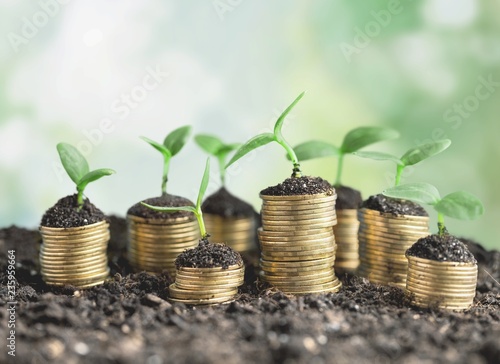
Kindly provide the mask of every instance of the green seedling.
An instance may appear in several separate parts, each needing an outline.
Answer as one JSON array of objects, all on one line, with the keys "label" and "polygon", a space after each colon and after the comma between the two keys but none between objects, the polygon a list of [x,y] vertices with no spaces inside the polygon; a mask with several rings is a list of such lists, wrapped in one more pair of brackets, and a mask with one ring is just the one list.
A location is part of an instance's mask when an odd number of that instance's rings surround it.
[{"label": "green seedling", "polygon": [[343,163],[345,155],[352,154],[367,146],[381,141],[395,139],[399,137],[399,133],[392,129],[380,127],[359,127],[348,132],[345,136],[340,148],[326,142],[313,140],[297,145],[294,149],[297,156],[301,161],[325,157],[335,156],[338,157],[338,165],[336,178],[334,186],[340,186],[343,167]]},{"label": "green seedling", "polygon": [[216,137],[211,135],[201,134],[195,136],[195,140],[198,145],[206,152],[211,155],[217,158],[219,164],[219,168],[221,183],[223,187],[225,184],[225,166],[227,157],[229,153],[235,150],[241,146],[241,144],[226,144]]},{"label": "green seedling", "polygon": [[202,178],[196,203],[196,206],[164,207],[153,206],[145,203],[141,201],[142,205],[143,205],[156,211],[166,212],[170,212],[185,211],[192,212],[196,216],[199,226],[202,239],[205,239],[209,237],[209,235],[206,230],[203,218],[203,214],[201,209],[202,201],[206,191],[209,182],[210,166],[210,158],[207,158],[205,170]]},{"label": "green seedling", "polygon": [[432,205],[438,214],[438,223],[439,235],[449,234],[444,223],[444,216],[462,220],[471,220],[481,216],[484,212],[484,208],[480,200],[472,194],[461,191],[451,193],[441,198],[439,192],[436,187],[427,183],[410,183],[389,188],[382,193],[386,196],[401,199],[410,200],[420,204]]},{"label": "green seedling", "polygon": [[397,166],[395,181],[395,186],[400,185],[402,175],[405,168],[416,164],[422,162],[422,161],[440,153],[445,150],[451,145],[451,140],[445,139],[436,141],[419,145],[419,146],[410,149],[400,158],[390,154],[381,152],[363,151],[353,153],[358,156],[375,160],[386,160],[393,161]]},{"label": "green seedling", "polygon": [[90,171],[88,162],[82,154],[76,148],[69,144],[65,143],[57,143],[57,149],[60,159],[65,170],[71,179],[76,184],[77,194],[77,202],[79,210],[83,205],[83,193],[88,184],[101,178],[115,173],[115,171],[111,169],[99,169]]},{"label": "green seedling", "polygon": [[304,95],[306,91],[304,91],[292,102],[278,118],[275,124],[273,133],[266,133],[260,134],[252,138],[239,148],[226,166],[226,168],[241,158],[248,153],[257,148],[272,142],[276,142],[282,146],[286,151],[288,158],[292,161],[293,165],[292,177],[301,177],[302,173],[300,167],[299,161],[291,145],[286,141],[282,135],[282,129],[285,118],[288,114]]},{"label": "green seedling", "polygon": [[166,191],[168,179],[168,175],[170,163],[171,158],[177,154],[183,148],[187,141],[191,132],[191,126],[183,126],[173,131],[166,136],[162,144],[156,142],[150,139],[145,137],[140,138],[148,143],[162,154],[164,162],[161,188],[162,194],[166,194]]}]

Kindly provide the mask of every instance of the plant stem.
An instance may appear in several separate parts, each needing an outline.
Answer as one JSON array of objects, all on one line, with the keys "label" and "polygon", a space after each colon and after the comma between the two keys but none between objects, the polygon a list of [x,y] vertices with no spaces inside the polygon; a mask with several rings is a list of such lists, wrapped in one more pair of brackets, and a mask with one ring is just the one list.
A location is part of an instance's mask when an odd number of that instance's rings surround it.
[{"label": "plant stem", "polygon": [[225,163],[226,155],[221,155],[216,158],[218,158],[220,175],[221,182],[222,186],[225,186],[225,174],[226,176]]},{"label": "plant stem", "polygon": [[442,213],[438,213],[438,235],[441,236],[448,234],[448,232],[445,226],[444,221],[444,216]]},{"label": "plant stem", "polygon": [[198,221],[199,226],[202,239],[206,239],[209,235],[206,230],[203,218],[203,214],[199,205],[196,210],[195,215]]},{"label": "plant stem", "polygon": [[395,186],[396,186],[400,185],[403,171],[405,167],[406,166],[398,165],[397,168],[395,180]]},{"label": "plant stem", "polygon": [[80,211],[83,206],[83,190],[81,189],[77,189],[77,199],[78,211],[79,209]]},{"label": "plant stem", "polygon": [[164,156],[164,163],[162,181],[162,185],[161,187],[162,191],[162,195],[166,194],[166,190],[168,179],[169,166],[170,162],[170,158],[168,156],[168,158]]},{"label": "plant stem", "polygon": [[335,182],[335,186],[340,186],[341,184],[341,177],[343,168],[344,154],[342,153],[339,155],[337,173]]},{"label": "plant stem", "polygon": [[293,178],[298,178],[302,176],[302,174],[299,162],[297,157],[293,149],[284,139],[280,137],[276,137],[276,141],[282,146],[284,147],[293,164],[293,168],[292,175]]}]

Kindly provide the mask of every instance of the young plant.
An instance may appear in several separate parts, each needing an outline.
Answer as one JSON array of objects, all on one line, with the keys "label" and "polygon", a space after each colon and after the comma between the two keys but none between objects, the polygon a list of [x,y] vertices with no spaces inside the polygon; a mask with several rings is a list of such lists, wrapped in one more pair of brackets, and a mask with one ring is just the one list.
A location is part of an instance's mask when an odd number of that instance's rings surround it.
[{"label": "young plant", "polygon": [[226,144],[216,137],[211,135],[201,134],[195,136],[195,140],[198,145],[206,152],[211,155],[217,158],[219,164],[219,168],[221,183],[223,187],[225,184],[225,166],[227,157],[229,153],[237,149],[242,144]]},{"label": "young plant", "polygon": [[156,211],[166,212],[170,212],[185,211],[192,212],[196,216],[199,226],[202,240],[207,238],[210,236],[207,232],[205,226],[203,218],[203,214],[201,208],[203,198],[207,188],[209,182],[210,166],[210,158],[207,158],[205,170],[202,178],[196,203],[196,206],[164,207],[153,206],[145,203],[141,202],[143,205]]},{"label": "young plant", "polygon": [[168,180],[168,175],[170,163],[171,158],[177,154],[184,147],[191,132],[191,126],[183,126],[173,131],[166,136],[162,144],[156,142],[150,139],[145,137],[140,138],[148,143],[162,154],[164,162],[163,167],[163,171],[161,188],[162,194],[166,194],[166,188]]},{"label": "young plant", "polygon": [[462,220],[471,220],[481,216],[484,212],[484,208],[480,200],[476,197],[469,193],[461,191],[451,193],[441,198],[437,188],[427,183],[410,183],[389,188],[382,193],[389,197],[414,201],[421,204],[432,205],[438,214],[438,227],[440,236],[448,234],[447,230],[444,223],[444,216],[446,216]]},{"label": "young plant", "polygon": [[445,139],[436,141],[419,145],[419,146],[410,149],[400,158],[390,154],[381,152],[363,151],[353,153],[358,156],[375,160],[387,160],[395,162],[397,166],[395,181],[395,186],[400,185],[402,175],[405,168],[409,166],[417,164],[424,160],[440,153],[445,150],[451,145],[451,140]]},{"label": "young plant", "polygon": [[69,144],[65,143],[57,143],[57,149],[60,159],[65,170],[71,179],[76,184],[77,194],[77,202],[79,210],[83,205],[83,194],[85,189],[88,184],[101,178],[115,173],[115,171],[111,169],[99,169],[90,171],[88,162],[82,154],[76,148]]},{"label": "young plant", "polygon": [[273,141],[278,143],[285,149],[289,159],[292,161],[293,165],[292,177],[301,177],[302,173],[301,172],[299,161],[293,149],[287,141],[282,137],[282,129],[285,118],[288,114],[304,95],[306,91],[304,91],[287,107],[277,120],[275,124],[273,133],[266,133],[260,134],[252,138],[239,148],[226,166],[227,169],[232,164],[254,149],[265,145]]},{"label": "young plant", "polygon": [[301,161],[325,157],[334,156],[338,157],[338,165],[336,178],[334,186],[340,186],[343,167],[343,163],[345,155],[352,154],[367,146],[381,141],[395,139],[399,137],[399,133],[392,129],[380,127],[359,127],[348,132],[345,136],[340,148],[326,142],[313,140],[297,145],[294,149],[297,156]]}]

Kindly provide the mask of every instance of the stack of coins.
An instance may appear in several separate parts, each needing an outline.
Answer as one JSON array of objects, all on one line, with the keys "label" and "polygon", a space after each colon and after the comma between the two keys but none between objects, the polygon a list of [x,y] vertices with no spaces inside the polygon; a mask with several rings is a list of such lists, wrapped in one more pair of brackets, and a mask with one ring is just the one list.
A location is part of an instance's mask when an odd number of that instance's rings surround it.
[{"label": "stack of coins", "polygon": [[337,209],[336,211],[338,223],[334,227],[334,233],[337,246],[335,265],[335,270],[338,272],[353,272],[359,267],[359,249],[358,236],[359,222],[357,216],[358,209],[343,209],[341,210]]},{"label": "stack of coins", "polygon": [[360,224],[359,232],[360,264],[357,273],[375,283],[395,285],[404,289],[406,285],[408,262],[405,256],[406,250],[419,239],[429,235],[428,216],[395,215],[388,213],[384,213],[374,210],[364,208],[359,210],[358,217]]},{"label": "stack of coins", "polygon": [[80,227],[66,228],[55,228],[40,226],[43,243],[40,249],[39,257],[40,261],[42,278],[48,285],[72,285],[78,288],[86,288],[102,284],[109,275],[107,256],[107,247],[110,236],[109,225],[105,220],[97,223]]},{"label": "stack of coins", "polygon": [[443,309],[458,310],[464,310],[469,308],[472,304],[476,293],[477,277],[478,269],[476,264],[445,261],[438,261],[420,258],[412,256],[407,256],[408,260],[408,276],[406,285],[406,289],[410,297],[411,303],[420,307],[438,307]]},{"label": "stack of coins", "polygon": [[132,215],[128,215],[129,233],[129,248],[128,252],[130,262],[133,268],[139,271],[144,270],[151,273],[159,273],[166,269],[173,276],[175,276],[176,271],[174,262],[177,256],[185,250],[196,247],[200,238],[199,226],[195,218],[190,216],[173,219],[148,219]]},{"label": "stack of coins", "polygon": [[262,211],[262,228],[258,228],[258,233],[261,250],[261,275],[262,279],[284,292],[292,294],[302,294],[328,292],[335,292],[340,289],[341,283],[335,275],[334,266],[336,246],[332,227],[336,224],[336,217],[335,206],[336,194],[329,195],[325,194],[281,196],[261,195],[263,200]]},{"label": "stack of coins", "polygon": [[244,266],[240,264],[230,266],[226,269],[221,267],[207,268],[200,268],[180,267],[177,271],[175,281],[169,288],[170,297],[171,301],[194,305],[208,305],[224,303],[234,300],[238,292],[238,287],[244,283]]},{"label": "stack of coins", "polygon": [[223,242],[237,252],[244,252],[256,249],[255,248],[255,233],[256,229],[254,217],[243,217],[239,218],[233,217],[224,217],[217,215],[207,213],[203,215],[206,227],[210,234],[209,241]]}]

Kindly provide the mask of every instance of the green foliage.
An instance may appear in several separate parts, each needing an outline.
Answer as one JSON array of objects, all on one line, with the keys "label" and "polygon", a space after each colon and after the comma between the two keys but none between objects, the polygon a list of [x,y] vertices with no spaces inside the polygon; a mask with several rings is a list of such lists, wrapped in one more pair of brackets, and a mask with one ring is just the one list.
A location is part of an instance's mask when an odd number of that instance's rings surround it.
[{"label": "green foliage", "polygon": [[239,148],[233,156],[231,160],[227,163],[226,168],[253,150],[274,141],[281,145],[286,150],[289,160],[291,160],[293,164],[293,177],[300,177],[301,174],[299,161],[294,150],[284,138],[282,135],[282,129],[285,118],[293,108],[304,95],[306,91],[304,91],[287,107],[277,120],[275,124],[273,133],[268,133],[260,134],[252,138]]},{"label": "green foliage", "polygon": [[240,147],[240,144],[226,144],[216,137],[211,135],[200,134],[200,135],[195,136],[195,141],[204,151],[218,159],[219,165],[220,176],[222,185],[226,184],[225,183],[225,169],[226,159],[228,154]]},{"label": "green foliage", "polygon": [[115,171],[111,169],[99,169],[90,171],[88,163],[84,156],[74,147],[72,145],[65,143],[59,143],[57,146],[57,150],[64,168],[73,182],[76,184],[77,192],[77,201],[80,208],[83,204],[83,194],[85,189],[88,184],[101,178],[115,173]]}]

